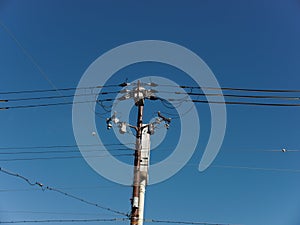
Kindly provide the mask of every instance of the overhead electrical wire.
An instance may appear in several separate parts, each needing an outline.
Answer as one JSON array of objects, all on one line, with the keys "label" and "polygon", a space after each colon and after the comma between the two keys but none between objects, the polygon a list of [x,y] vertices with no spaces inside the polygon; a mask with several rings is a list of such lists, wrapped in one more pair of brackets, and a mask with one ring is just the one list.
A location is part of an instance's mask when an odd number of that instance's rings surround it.
[{"label": "overhead electrical wire", "polygon": [[188,89],[198,89],[215,90],[230,91],[234,91],[253,92],[259,92],[282,93],[300,93],[300,91],[299,89],[295,90],[283,89],[263,89],[247,88],[243,88],[225,87],[201,87],[197,86],[179,85],[164,85],[158,84],[158,86],[162,86],[179,88]]},{"label": "overhead electrical wire", "polygon": [[[123,144],[122,143],[118,144],[114,143],[100,144],[93,144],[71,145],[51,145],[29,146],[12,146],[0,147],[0,155],[29,154],[50,154],[55,153],[53,154],[70,153],[79,153],[79,147],[85,147],[85,149],[81,149],[80,152],[99,152],[130,151],[135,151],[135,143],[128,142]],[[243,149],[234,151],[251,152],[300,152],[300,149],[277,148],[271,148],[269,149]],[[173,150],[170,148],[156,148],[151,150],[152,152],[164,150]],[[132,148],[124,147],[132,144]],[[103,149],[96,147],[107,147]],[[36,149],[35,151],[27,151],[29,150],[33,150]],[[19,150],[26,150],[24,151],[17,151]],[[57,150],[51,150],[53,149],[59,149]],[[62,150],[58,150],[62,148]],[[67,150],[64,149],[67,148]]]},{"label": "overhead electrical wire", "polygon": [[[57,223],[64,222],[99,222],[104,221],[102,222],[115,221],[126,221],[130,219],[130,215],[127,213],[122,212],[108,207],[102,206],[97,203],[95,203],[88,201],[84,199],[68,193],[63,191],[59,189],[48,186],[45,185],[40,182],[32,182],[26,177],[22,175],[15,173],[9,171],[0,167],[0,172],[7,174],[7,175],[19,178],[23,180],[31,186],[35,186],[39,187],[43,190],[47,190],[56,192],[63,195],[79,201],[90,205],[95,206],[104,210],[115,213],[126,217],[122,218],[104,219],[102,219],[96,218],[98,219],[62,219],[40,220],[29,220],[7,221],[0,221],[0,223],[4,224],[5,223],[48,223],[53,222]],[[222,225],[226,225],[223,223],[215,223],[184,221],[161,220],[151,219],[146,219],[143,221],[148,222],[154,223],[183,224],[191,224]]]},{"label": "overhead electrical wire", "polygon": [[[192,99],[186,99],[190,96],[201,96],[205,97],[206,96],[232,98],[243,99],[247,98],[252,99],[259,99],[264,100],[268,99],[275,100],[285,100],[298,101],[300,100],[300,96],[269,95],[251,95],[231,94],[223,93],[225,94],[215,93],[197,93],[193,92],[192,89],[201,89],[200,87],[192,86],[172,86],[175,87],[188,88],[192,91],[186,92],[174,91],[175,92],[167,91],[159,91],[165,93],[171,93],[181,95],[186,95],[186,97],[177,99],[173,98],[165,99],[158,97],[150,97],[149,100],[154,100],[159,99],[168,108],[180,107],[184,102],[190,101],[196,103],[221,104],[234,105],[241,105],[264,106],[272,106],[291,107],[300,106],[300,103],[261,102],[239,101],[219,101]],[[53,100],[78,96],[85,96],[92,95],[99,96],[92,93],[87,93],[78,95],[72,94],[56,96],[51,95],[49,96],[36,96],[24,97],[1,99],[0,101],[2,104],[0,110],[15,109],[29,108],[46,107],[64,105],[78,104],[82,103],[95,102],[99,104],[106,112],[110,112],[111,106],[105,106],[102,102],[110,102],[116,100],[112,98],[100,99],[96,99],[93,101],[83,101],[73,102],[73,101],[38,103],[34,103],[23,105],[12,105],[6,106],[5,103],[12,102],[26,101],[45,100]],[[221,90],[241,91],[262,92],[266,93],[269,92],[277,92],[281,93],[300,92],[300,90],[284,90],[280,89],[276,90],[266,89],[255,89],[233,88],[222,88],[202,87],[202,89]],[[44,90],[40,89],[38,90],[27,90],[19,91],[1,92],[2,95],[9,94],[48,92],[54,91],[57,89],[46,89]],[[89,89],[107,87],[123,87],[133,85],[125,82],[120,84],[114,84],[103,86],[90,87],[82,88],[80,89]],[[113,91],[101,92],[99,95],[116,94],[123,92],[122,91]],[[76,88],[60,88],[59,91],[76,90]],[[176,105],[169,104],[171,102],[175,103]]]},{"label": "overhead electrical wire", "polygon": [[[0,224],[6,224],[35,223],[65,223],[84,222],[114,222],[118,221],[120,222],[124,222],[129,220],[129,218],[111,218],[105,219],[99,218],[96,218],[92,219],[56,219],[36,220],[25,220],[5,221],[0,221]],[[173,224],[177,224],[196,225],[233,225],[235,224],[223,223],[218,223],[200,222],[186,221],[166,220],[146,219],[144,219],[144,222],[151,223],[156,223]]]},{"label": "overhead electrical wire", "polygon": [[[120,146],[124,146],[124,144],[110,143],[106,143],[108,144],[91,144],[73,145],[49,145],[31,146],[20,146],[4,147],[0,147],[0,150],[12,150],[12,149],[16,150],[33,149],[44,149],[61,148],[66,148],[83,147],[99,147]],[[127,142],[129,143],[125,143],[125,145],[135,145],[135,143]]]},{"label": "overhead electrical wire", "polygon": [[[130,186],[112,186],[114,185],[106,186],[97,185],[93,186],[73,186],[63,187],[59,187],[60,190],[80,190],[101,189],[105,189],[122,188],[130,188]],[[0,193],[3,192],[15,192],[32,191],[42,191],[39,189],[25,188],[21,188],[15,189],[7,188],[5,189],[0,189]],[[97,215],[99,215],[98,213]]]},{"label": "overhead electrical wire", "polygon": [[[201,87],[197,86],[177,85],[179,86],[173,85],[167,85],[157,84],[157,86],[165,86],[179,88],[189,89],[193,90],[193,89],[214,90],[235,91],[254,92],[258,92],[269,93],[267,92],[274,93],[300,93],[300,90],[279,89],[259,89],[243,88],[223,87],[219,88],[213,87]],[[0,95],[14,94],[35,93],[51,92],[60,91],[67,91],[83,89],[92,89],[103,88],[120,87],[124,87],[132,85],[132,84],[124,82],[122,83],[106,85],[102,85],[91,87],[70,87],[66,88],[48,89],[33,89],[29,90],[11,91],[4,91],[0,92]]]},{"label": "overhead electrical wire", "polygon": [[[58,150],[34,151],[22,151],[14,152],[16,151],[2,152],[0,150],[0,155],[11,155],[28,154],[51,154],[56,153],[54,154],[69,153],[77,153],[79,152],[78,148],[77,150]],[[96,152],[109,151],[107,152],[116,151],[124,151],[128,150],[133,151],[133,149],[127,148],[118,148],[116,149],[108,149],[110,150],[102,149],[98,149],[84,150],[80,150],[80,152]]]},{"label": "overhead electrical wire", "polygon": [[[54,89],[42,90],[25,90],[21,91],[5,92],[1,92],[0,94],[13,94],[26,93],[45,92],[54,91],[58,93],[58,94],[62,96],[64,95],[60,92],[62,91],[80,89],[78,88],[57,88],[46,73],[42,68],[37,61],[21,43],[16,37],[10,29],[0,20],[0,25],[3,29],[8,35],[15,43],[22,52],[31,62],[37,69],[40,73]],[[124,87],[128,84],[124,82],[120,84],[105,85],[103,86],[97,86],[97,88],[110,87],[115,87],[119,86],[120,87]]]},{"label": "overhead electrical wire", "polygon": [[228,101],[217,101],[199,100],[185,100],[171,99],[167,99],[168,101],[173,102],[180,101],[189,102],[200,103],[217,104],[234,105],[241,105],[258,106],[271,106],[288,107],[298,107],[300,106],[300,102],[299,104],[295,103],[270,103],[252,102],[246,102]]},{"label": "overhead electrical wire", "polygon": [[241,105],[258,106],[271,106],[288,107],[299,107],[300,105],[300,104],[296,104],[280,103],[268,103],[250,102],[236,102],[228,101],[222,102],[218,101],[214,101],[196,100],[192,100],[192,102],[199,103],[219,104],[234,105]]},{"label": "overhead electrical wire", "polygon": [[74,215],[79,216],[77,215],[88,216],[111,216],[111,214],[109,213],[86,213],[82,212],[64,211],[44,211],[26,210],[0,210],[0,213],[18,214],[29,214],[46,215]]},{"label": "overhead electrical wire", "polygon": [[[79,151],[78,147],[76,145],[53,145],[51,146],[36,146],[28,147],[30,146],[18,147],[0,147],[0,155],[24,155],[57,154],[73,153],[88,152],[110,152],[133,151],[133,149],[122,147],[124,148],[102,149],[83,149]],[[74,155],[66,156],[51,156],[43,157],[11,158],[0,158],[0,162],[26,161],[41,160],[46,160],[69,159],[79,159],[83,156]],[[118,157],[128,156],[132,156],[134,154],[124,153],[115,154],[97,155],[90,155],[85,157],[107,157],[111,156]],[[123,144],[109,144],[105,145],[78,145],[83,146],[88,148],[91,147],[95,148],[95,146],[124,146]],[[53,150],[51,149],[67,148],[73,148],[77,147],[77,149],[61,150]],[[28,149],[36,149],[39,151],[28,151]],[[20,150],[22,149],[27,151],[14,151],[16,150]],[[49,149],[51,150],[44,150],[40,151],[40,149]],[[125,143],[129,145],[135,143]],[[4,153],[3,150],[7,150]]]},{"label": "overhead electrical wire", "polygon": [[[95,87],[89,88],[84,87],[78,88],[73,88],[75,87],[69,88],[57,88],[46,73],[42,68],[37,61],[21,43],[16,37],[10,29],[0,20],[0,25],[3,29],[8,35],[15,43],[22,52],[31,62],[37,69],[40,73],[54,89],[34,90],[13,91],[7,92],[2,92],[0,93],[1,95],[10,94],[19,94],[43,92],[56,92],[61,96],[63,96],[62,91],[76,90],[81,89],[91,89],[98,88],[119,87],[124,87],[128,85],[129,84],[125,82],[117,84],[104,85],[100,85]],[[14,107],[15,109],[26,108],[34,108],[38,106],[35,106],[31,105],[30,107],[25,107],[17,106],[19,107]],[[52,106],[63,105],[67,105],[70,103],[65,103],[67,104],[51,104],[51,105]],[[7,107],[0,107],[0,110],[5,110],[10,109]],[[37,107],[41,107],[50,106],[50,105],[47,105],[44,104]],[[1,99],[0,102],[4,102]]]},{"label": "overhead electrical wire", "polygon": [[[97,96],[94,94],[88,93],[90,94],[79,94],[63,95],[47,96],[35,97],[19,98],[3,99],[0,101],[5,102],[10,102],[23,101],[36,100],[53,99],[57,99],[66,98],[82,96]],[[103,92],[99,93],[99,95],[103,95],[114,94],[120,93],[117,91],[114,91],[110,92]]]},{"label": "overhead electrical wire", "polygon": [[[223,87],[219,88],[211,87],[204,87],[200,89],[204,89],[213,90],[232,91],[236,91],[251,92],[260,92],[281,93],[300,93],[300,90],[292,90],[274,89],[255,89],[239,88]],[[197,87],[181,86],[179,87],[186,88],[191,88],[193,89]]]},{"label": "overhead electrical wire", "polygon": [[[300,103],[272,103],[252,102],[248,102],[228,101],[217,101],[197,100],[192,100],[172,99],[164,99],[170,102],[180,102],[181,104],[184,102],[191,102],[200,103],[217,104],[236,105],[240,105],[261,106],[267,106],[292,107],[299,107]],[[0,110],[17,109],[44,107],[54,106],[65,105],[78,104],[82,104],[92,102],[96,102],[94,101],[83,101],[81,102],[62,102],[56,103],[36,104],[26,105],[8,106],[0,107]],[[114,99],[105,99],[101,100],[97,100],[98,102],[109,101],[114,101]]]},{"label": "overhead electrical wire", "polygon": [[211,167],[217,168],[232,169],[239,169],[254,170],[265,171],[282,172],[283,172],[300,173],[300,169],[291,169],[277,168],[273,168],[257,167],[240,166],[228,165],[212,165]]},{"label": "overhead electrical wire", "polygon": [[[214,165],[214,164],[209,167],[216,168],[233,169],[238,169],[253,170],[262,171],[279,172],[285,172],[296,173],[300,173],[300,169],[279,168],[275,168],[259,167],[241,166],[235,165]],[[199,166],[199,164],[193,163],[188,163],[184,166],[190,166],[188,167],[195,166],[195,167]],[[178,162],[174,163],[168,163],[165,165],[169,164],[171,165],[174,164],[182,164],[182,162]],[[160,162],[158,161],[154,161],[153,164],[158,163]]]},{"label": "overhead electrical wire", "polygon": [[[205,93],[203,93],[185,92],[165,92],[168,93],[172,93],[180,95],[184,95],[199,96],[212,96],[221,97],[238,98],[250,98],[267,99],[271,99],[288,100],[300,100],[300,97],[298,96],[287,96],[269,95],[246,95],[228,94],[223,94]],[[165,93],[164,91],[163,93]]]},{"label": "overhead electrical wire", "polygon": [[[77,150],[58,150],[34,151],[22,151],[14,152],[16,151],[2,152],[0,150],[0,155],[4,155],[19,154],[44,154],[59,153],[57,154],[64,153],[77,153],[79,152],[78,148]],[[117,148],[115,149],[96,149],[80,150],[80,152],[100,152],[105,151],[103,152],[109,151],[107,152],[116,151],[133,151],[136,149],[126,148]],[[160,148],[159,150],[171,150],[169,149],[162,149]],[[158,150],[154,150],[150,149],[153,151],[158,151]]]},{"label": "overhead electrical wire", "polygon": [[[24,105],[10,106],[0,107],[0,110],[17,109],[26,108],[30,108],[45,107],[54,106],[65,105],[80,104],[96,102],[97,101],[80,101],[78,102],[65,102],[53,103],[37,104]],[[105,101],[114,101],[114,99],[105,99],[100,101]],[[99,101],[101,100],[97,100]]]},{"label": "overhead electrical wire", "polygon": [[52,103],[40,104],[24,105],[14,106],[0,107],[0,110],[17,109],[26,108],[30,108],[45,107],[52,106],[67,105],[83,103],[87,103],[85,102],[63,102],[59,103]]},{"label": "overhead electrical wire", "polygon": [[90,90],[104,88],[120,87],[124,87],[127,86],[127,83],[120,83],[120,84],[102,85],[91,87],[72,87],[66,88],[48,89],[33,89],[29,90],[11,91],[4,91],[0,92],[0,95],[4,95],[19,94],[37,93],[51,92],[62,91],[86,90]]},{"label": "overhead electrical wire", "polygon": [[[84,157],[80,156],[54,156],[50,157],[40,157],[22,158],[6,158],[4,159],[0,158],[0,162],[4,162],[21,161],[26,161],[43,160],[51,160],[68,159],[81,159]],[[105,155],[97,155],[85,156],[85,158],[99,158],[115,156],[115,157],[126,156],[133,156],[133,154],[109,154]]]},{"label": "overhead electrical wire", "polygon": [[55,192],[67,197],[71,198],[86,204],[91,205],[104,210],[111,212],[128,217],[130,216],[126,213],[107,207],[101,205],[97,203],[92,202],[68,193],[61,190],[53,187],[47,186],[40,182],[32,182],[26,177],[22,175],[15,173],[9,171],[0,167],[0,172],[7,174],[7,175],[19,178],[23,180],[27,183],[32,186],[36,186],[42,189],[43,190],[47,190]]},{"label": "overhead electrical wire", "polygon": [[217,223],[201,222],[185,221],[168,220],[164,220],[148,219],[143,220],[146,222],[156,223],[173,224],[180,224],[193,225],[197,224],[198,225],[232,225],[234,224],[224,223]]},{"label": "overhead electrical wire", "polygon": [[15,43],[22,52],[31,62],[45,79],[54,89],[55,91],[61,95],[61,93],[56,87],[52,81],[50,79],[46,73],[42,68],[37,62],[35,59],[27,50],[16,37],[10,29],[0,20],[0,25],[3,29],[8,35]]},{"label": "overhead electrical wire", "polygon": [[12,224],[31,223],[72,223],[77,222],[75,223],[82,222],[111,222],[122,221],[126,221],[129,219],[127,218],[107,218],[109,219],[101,218],[97,218],[95,219],[55,219],[37,220],[24,220],[6,221],[0,221],[0,224]]}]

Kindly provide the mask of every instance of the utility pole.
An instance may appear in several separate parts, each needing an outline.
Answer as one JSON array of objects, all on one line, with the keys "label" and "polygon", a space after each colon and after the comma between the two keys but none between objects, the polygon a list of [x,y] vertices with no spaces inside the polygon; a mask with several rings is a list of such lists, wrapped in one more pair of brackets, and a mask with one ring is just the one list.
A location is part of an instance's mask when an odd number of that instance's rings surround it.
[{"label": "utility pole", "polygon": [[144,209],[145,195],[146,187],[148,180],[148,171],[150,159],[150,134],[146,128],[142,132],[142,146],[141,150],[140,179],[139,192],[140,190],[139,197],[139,220],[138,225],[143,225],[144,217]]},{"label": "utility pole", "polygon": [[[132,196],[131,219],[131,225],[135,225],[139,224],[139,211],[140,183],[140,167],[141,161],[142,139],[143,114],[144,104],[144,95],[143,98],[139,99],[135,102],[138,108],[138,115],[136,129],[136,148],[134,158],[134,174],[133,189]],[[140,96],[140,81],[138,81],[137,88],[136,96]]]},{"label": "utility pole", "polygon": [[[155,122],[147,124],[143,124],[143,117],[144,105],[145,99],[155,100],[159,98],[154,96],[155,90],[146,90],[142,85],[140,81],[138,81],[135,88],[131,91],[125,90],[126,94],[117,100],[125,100],[133,98],[138,109],[137,121],[136,126],[131,125],[124,122],[120,122],[116,115],[116,111],[111,118],[107,118],[107,129],[110,129],[112,126],[111,122],[112,122],[118,125],[121,133],[125,133],[127,126],[136,130],[136,140],[134,157],[133,186],[132,196],[131,200],[131,204],[130,225],[143,225],[144,219],[144,204],[146,187],[148,180],[148,172],[150,157],[150,137],[154,132],[155,125],[159,124],[163,121],[165,122],[165,126],[168,130],[171,119],[163,116],[158,111],[158,118],[156,118]],[[143,85],[156,86],[156,83],[147,83]]]}]

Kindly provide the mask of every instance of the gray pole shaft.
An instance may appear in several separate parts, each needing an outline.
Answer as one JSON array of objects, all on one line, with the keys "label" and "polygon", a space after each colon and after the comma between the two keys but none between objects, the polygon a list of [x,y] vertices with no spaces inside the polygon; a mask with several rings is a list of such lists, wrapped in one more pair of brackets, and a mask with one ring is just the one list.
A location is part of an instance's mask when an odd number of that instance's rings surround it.
[{"label": "gray pole shaft", "polygon": [[[134,162],[134,176],[133,187],[132,198],[131,203],[132,201],[131,214],[131,225],[137,225],[139,221],[139,204],[140,184],[140,168],[141,156],[142,130],[143,120],[142,122],[144,105],[142,100],[136,104],[138,104],[138,116],[137,123],[136,142],[136,146]],[[138,83],[138,88],[139,86],[139,81]]]},{"label": "gray pole shaft", "polygon": [[139,197],[139,218],[138,225],[143,225],[144,221],[144,212],[145,198],[146,186],[148,182],[148,172],[150,160],[150,135],[147,129],[142,131],[142,139],[141,158],[140,170]]}]

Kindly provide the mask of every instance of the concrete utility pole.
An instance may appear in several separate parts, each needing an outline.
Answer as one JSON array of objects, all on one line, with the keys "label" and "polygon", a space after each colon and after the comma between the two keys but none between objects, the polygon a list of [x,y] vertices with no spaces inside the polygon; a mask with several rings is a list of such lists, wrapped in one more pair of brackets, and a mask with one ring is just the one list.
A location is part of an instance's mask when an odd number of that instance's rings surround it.
[{"label": "concrete utility pole", "polygon": [[[154,133],[155,125],[160,124],[163,120],[165,123],[165,127],[168,128],[171,121],[171,119],[163,116],[158,111],[158,117],[155,122],[147,124],[143,124],[143,114],[145,98],[146,99],[156,100],[157,99],[153,94],[156,90],[147,90],[141,86],[141,82],[138,81],[135,88],[131,91],[125,90],[126,94],[118,100],[125,100],[133,98],[138,109],[137,122],[136,126],[120,122],[115,112],[111,118],[107,118],[107,127],[109,130],[112,126],[111,122],[118,124],[120,129],[120,133],[125,133],[127,126],[135,129],[136,133],[136,141],[134,159],[133,189],[132,193],[131,204],[130,225],[143,225],[144,219],[144,207],[145,193],[146,187],[148,180],[148,172],[150,157],[150,135]],[[149,83],[145,85],[154,86],[157,84]]]},{"label": "concrete utility pole", "polygon": [[148,171],[150,159],[150,135],[147,129],[142,130],[142,143],[141,154],[140,173],[140,183],[139,192],[140,190],[139,197],[139,216],[138,225],[143,225],[144,217],[144,209],[145,195],[146,187],[148,180]]},{"label": "concrete utility pole", "polygon": [[140,81],[138,81],[137,88],[135,95],[136,97],[140,96],[143,97],[143,98],[138,98],[136,102],[134,103],[137,105],[138,109],[138,116],[136,130],[136,147],[134,161],[134,173],[133,190],[132,195],[131,220],[131,225],[141,224],[143,223],[139,223],[140,219],[139,214],[140,199],[139,201],[140,193],[140,184],[141,176],[140,172],[141,158],[142,143],[143,117],[144,102],[144,96],[140,95]]},{"label": "concrete utility pole", "polygon": [[[133,201],[132,202],[131,224],[134,224],[143,225],[144,219],[144,209],[145,195],[146,187],[148,180],[148,170],[150,158],[150,134],[149,134],[147,129],[143,129],[141,135],[140,150],[136,150],[135,155],[139,154],[138,155],[139,160],[139,169],[135,165],[134,172],[134,176],[133,189],[132,200],[136,197],[135,193],[136,189],[138,193],[138,198]],[[141,127],[145,127],[149,125],[144,125]],[[135,203],[139,203],[136,206]],[[136,160],[136,155],[135,158]]]}]

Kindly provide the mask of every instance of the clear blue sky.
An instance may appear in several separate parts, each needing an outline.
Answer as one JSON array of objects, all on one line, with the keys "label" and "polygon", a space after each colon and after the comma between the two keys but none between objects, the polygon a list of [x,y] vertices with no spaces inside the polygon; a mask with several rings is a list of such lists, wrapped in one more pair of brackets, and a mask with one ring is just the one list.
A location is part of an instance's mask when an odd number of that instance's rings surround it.
[{"label": "clear blue sky", "polygon": [[[82,1],[0,1],[0,19],[43,70],[57,88],[76,87],[86,68],[98,57],[107,51],[124,43],[141,40],[155,39],[173,42],[189,48],[201,57],[213,71],[222,87],[274,89],[299,89],[300,77],[300,4],[299,0],[221,1],[211,0],[189,1]],[[209,136],[209,109],[207,105],[198,105],[201,123],[201,135],[197,150],[187,165],[178,173],[167,181],[147,187],[145,218],[187,221],[205,221],[219,223],[257,225],[300,225],[300,172],[291,170],[300,170],[300,152],[265,152],[260,150],[282,149],[300,149],[299,138],[300,108],[237,106],[227,106],[227,128],[224,143],[212,167],[200,174],[198,164]],[[1,162],[0,167],[20,173],[34,181],[38,180],[50,186],[61,188],[65,191],[125,212],[130,210],[131,189],[106,180],[89,167],[83,158],[74,159]],[[49,191],[43,191],[27,185],[24,181],[0,173],[0,221],[42,219],[111,218],[117,217],[110,213]],[[72,128],[72,106],[54,107],[0,111],[0,147],[52,145],[76,145]],[[50,84],[1,26],[0,33],[0,92],[8,91],[53,88]],[[135,81],[142,72],[160,73],[172,78],[171,69],[158,64],[127,67],[110,82],[122,82],[126,79]],[[175,121],[161,148],[165,149],[173,143],[179,124]],[[184,76],[175,77],[177,83],[185,85],[194,84]],[[239,167],[289,169],[292,171],[240,169]],[[1,155],[0,159],[29,157],[33,155]],[[104,136],[110,144],[117,141],[108,131]],[[161,105],[149,106],[149,119]],[[105,132],[105,120],[99,117],[99,131]],[[154,161],[162,158],[158,148],[152,155]],[[221,165],[236,166],[232,169],[216,167]],[[117,222],[111,224],[125,224],[129,222]]]}]

